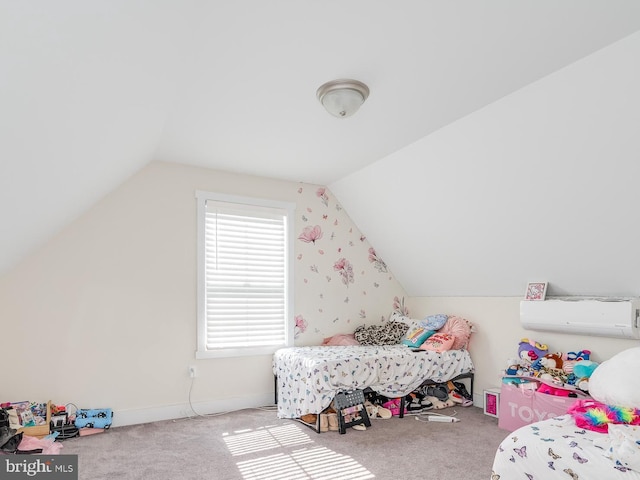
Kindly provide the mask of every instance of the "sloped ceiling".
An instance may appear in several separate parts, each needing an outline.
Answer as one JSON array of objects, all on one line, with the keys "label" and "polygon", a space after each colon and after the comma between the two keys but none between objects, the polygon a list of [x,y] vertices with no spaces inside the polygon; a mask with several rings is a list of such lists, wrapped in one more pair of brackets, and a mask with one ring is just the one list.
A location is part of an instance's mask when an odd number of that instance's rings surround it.
[{"label": "sloped ceiling", "polygon": [[637,222],[640,136],[640,32],[550,75],[469,115],[377,162],[333,183],[331,188],[411,296],[522,296],[529,281],[549,281],[549,295],[618,297],[640,295],[640,226]]},{"label": "sloped ceiling", "polygon": [[[640,30],[640,2],[633,0],[528,0],[394,1],[275,1],[204,2],[193,0],[33,0],[26,2],[0,1],[0,222],[0,274],[5,272],[149,161],[160,160],[334,186],[356,223],[365,225],[374,244],[379,241],[400,281],[414,294],[509,294],[505,279],[481,289],[463,288],[422,289],[422,275],[442,278],[445,266],[432,262],[417,274],[408,273],[417,259],[394,256],[389,242],[366,221],[364,209],[345,193],[350,190],[375,195],[356,175],[378,162],[400,161],[397,152],[516,91]],[[356,116],[341,121],[326,114],[315,97],[316,88],[330,79],[352,77],[369,84],[371,96]],[[397,213],[402,204],[389,198],[384,208]],[[404,171],[385,181],[395,185],[412,171]]]}]

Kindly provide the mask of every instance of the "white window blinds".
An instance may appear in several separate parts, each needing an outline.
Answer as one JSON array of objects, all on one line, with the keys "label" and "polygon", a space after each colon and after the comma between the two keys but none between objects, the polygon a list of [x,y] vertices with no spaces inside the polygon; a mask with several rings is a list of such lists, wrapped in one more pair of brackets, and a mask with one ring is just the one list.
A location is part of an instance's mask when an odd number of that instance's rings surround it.
[{"label": "white window blinds", "polygon": [[202,313],[198,353],[236,353],[244,349],[246,354],[262,353],[265,348],[270,351],[289,345],[291,328],[288,320],[289,302],[289,272],[288,209],[270,206],[222,201],[205,197],[202,208],[204,217],[203,240],[203,269],[201,277],[203,296]]}]

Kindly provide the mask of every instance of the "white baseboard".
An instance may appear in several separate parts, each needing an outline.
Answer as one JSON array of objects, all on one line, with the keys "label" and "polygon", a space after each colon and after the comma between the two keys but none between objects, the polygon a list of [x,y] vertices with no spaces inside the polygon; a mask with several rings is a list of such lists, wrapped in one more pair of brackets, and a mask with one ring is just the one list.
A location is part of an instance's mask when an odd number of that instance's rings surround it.
[{"label": "white baseboard", "polygon": [[159,406],[152,406],[138,409],[114,410],[112,427],[116,427],[177,419],[193,416],[231,411],[247,408],[253,408],[270,405],[274,405],[274,397],[272,393],[252,396],[237,397],[206,402],[193,402],[193,409],[188,403]]}]

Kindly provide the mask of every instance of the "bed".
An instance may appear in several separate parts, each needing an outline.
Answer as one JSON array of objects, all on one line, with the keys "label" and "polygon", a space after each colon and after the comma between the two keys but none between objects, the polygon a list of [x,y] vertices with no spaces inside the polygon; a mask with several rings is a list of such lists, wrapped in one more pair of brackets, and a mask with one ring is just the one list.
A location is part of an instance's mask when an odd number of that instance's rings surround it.
[{"label": "bed", "polygon": [[528,479],[533,480],[588,480],[592,479],[621,480],[640,480],[640,383],[634,381],[640,368],[640,347],[633,347],[619,353],[597,366],[589,379],[589,399],[578,399],[568,409],[566,414],[524,426],[512,432],[498,447],[493,463],[492,480]]},{"label": "bed", "polygon": [[415,351],[407,345],[369,345],[289,347],[278,350],[273,356],[273,369],[276,385],[277,414],[279,418],[297,418],[309,413],[319,414],[330,405],[337,392],[369,388],[382,395],[392,398],[404,397],[426,382],[439,383],[462,378],[473,378],[474,366],[467,350],[450,350],[440,353],[423,350]]},{"label": "bed", "polygon": [[610,454],[611,440],[610,435],[578,427],[571,415],[567,414],[522,427],[511,433],[499,446],[492,467],[492,480],[513,480],[517,479],[542,480],[588,480],[592,479],[621,480],[640,480],[640,473],[631,469],[615,459],[615,455]]}]

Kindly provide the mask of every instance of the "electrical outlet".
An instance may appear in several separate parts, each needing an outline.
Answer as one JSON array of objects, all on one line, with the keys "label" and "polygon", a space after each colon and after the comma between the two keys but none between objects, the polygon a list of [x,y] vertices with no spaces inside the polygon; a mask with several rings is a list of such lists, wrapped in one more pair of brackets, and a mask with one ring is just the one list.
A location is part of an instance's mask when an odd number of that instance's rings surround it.
[{"label": "electrical outlet", "polygon": [[194,366],[189,366],[188,369],[189,376],[192,378],[194,378],[197,376],[196,371],[196,367]]}]

